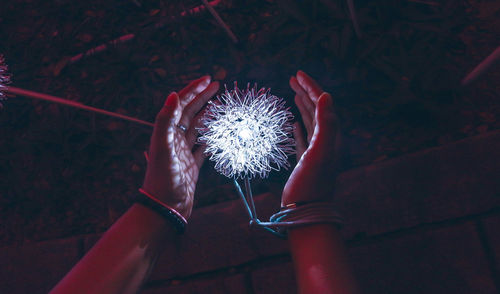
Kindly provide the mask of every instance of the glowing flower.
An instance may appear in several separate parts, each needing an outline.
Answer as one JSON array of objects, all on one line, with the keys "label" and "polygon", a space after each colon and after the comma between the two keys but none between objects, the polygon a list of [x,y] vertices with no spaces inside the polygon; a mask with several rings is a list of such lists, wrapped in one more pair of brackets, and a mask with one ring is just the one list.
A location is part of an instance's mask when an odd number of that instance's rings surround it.
[{"label": "glowing flower", "polygon": [[227,177],[242,178],[251,178],[258,175],[262,178],[266,178],[271,170],[278,170],[282,167],[288,168],[287,155],[294,153],[294,141],[291,135],[293,128],[291,121],[293,117],[289,109],[285,107],[285,100],[270,94],[270,90],[263,88],[257,91],[256,85],[252,89],[248,85],[246,90],[240,90],[235,82],[234,90],[227,90],[214,101],[209,102],[206,113],[202,120],[204,128],[199,129],[201,136],[199,140],[207,145],[205,153],[209,155],[209,159],[215,162],[215,169]]},{"label": "glowing flower", "polygon": [[[5,61],[3,55],[0,54],[0,101],[5,100],[6,98],[5,94],[2,92],[4,91],[6,87],[5,85],[9,83],[10,83],[10,76],[7,71],[8,69],[7,64],[6,66]],[[0,104],[0,108],[2,106],[1,102]]]}]

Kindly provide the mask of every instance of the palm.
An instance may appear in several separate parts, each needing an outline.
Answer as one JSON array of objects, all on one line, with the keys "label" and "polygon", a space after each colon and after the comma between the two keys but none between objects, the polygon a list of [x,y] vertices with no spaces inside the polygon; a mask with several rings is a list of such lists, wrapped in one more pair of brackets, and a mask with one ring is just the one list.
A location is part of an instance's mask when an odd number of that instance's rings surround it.
[{"label": "palm", "polygon": [[[186,206],[189,210],[192,206],[197,178],[198,180],[199,169],[196,163],[192,152],[187,143],[185,135],[178,127],[173,127],[168,130],[173,134],[167,136],[167,143],[171,159],[167,178],[171,179],[171,183],[173,199],[172,200],[177,203],[182,203],[182,206]],[[168,139],[172,137],[172,141]]]},{"label": "palm", "polygon": [[294,135],[297,143],[297,157],[299,160],[284,188],[282,199],[282,205],[298,202],[306,202],[324,200],[332,195],[333,191],[333,185],[330,180],[334,177],[335,169],[335,160],[338,143],[338,135],[336,123],[336,118],[331,105],[331,99],[330,95],[322,91],[315,81],[304,73],[299,71],[296,78],[292,77],[290,84],[296,93],[295,100],[301,114],[307,135],[305,136],[300,125],[296,123]]},{"label": "palm", "polygon": [[282,197],[282,202],[286,204],[298,202],[306,202],[323,200],[332,194],[333,190],[333,185],[331,181],[335,172],[332,163],[333,159],[330,150],[325,150],[324,146],[315,149],[309,148],[304,152],[285,185]]},{"label": "palm", "polygon": [[200,118],[202,114],[200,110],[217,91],[219,86],[217,82],[210,83],[210,77],[206,76],[192,82],[178,94],[174,92],[168,97],[165,105],[157,116],[150,146],[148,167],[142,188],[179,212],[185,217],[189,217],[192,209],[195,188],[200,168],[204,160],[203,152],[205,147],[195,145]]}]

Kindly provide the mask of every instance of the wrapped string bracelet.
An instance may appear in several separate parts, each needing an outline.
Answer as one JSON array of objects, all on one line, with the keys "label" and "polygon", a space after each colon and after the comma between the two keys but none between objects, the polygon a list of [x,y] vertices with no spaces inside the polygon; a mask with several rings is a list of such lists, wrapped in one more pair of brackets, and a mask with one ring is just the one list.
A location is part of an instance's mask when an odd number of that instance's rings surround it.
[{"label": "wrapped string bracelet", "polygon": [[279,237],[283,238],[287,238],[286,230],[292,228],[307,225],[323,223],[332,223],[339,226],[343,225],[344,220],[336,210],[336,205],[330,202],[298,202],[289,204],[284,207],[278,212],[271,216],[269,222],[263,222],[259,220],[256,213],[255,206],[248,178],[246,178],[245,183],[246,197],[236,179],[233,182],[250,218],[250,225],[262,228]]},{"label": "wrapped string bracelet", "polygon": [[272,230],[282,237],[286,237],[286,230],[292,228],[307,225],[323,223],[332,223],[340,226],[344,224],[344,220],[339,213],[336,212],[335,205],[329,202],[312,202],[308,203],[293,203],[281,208],[281,210],[271,216],[269,222],[256,222],[256,225],[262,226]]}]

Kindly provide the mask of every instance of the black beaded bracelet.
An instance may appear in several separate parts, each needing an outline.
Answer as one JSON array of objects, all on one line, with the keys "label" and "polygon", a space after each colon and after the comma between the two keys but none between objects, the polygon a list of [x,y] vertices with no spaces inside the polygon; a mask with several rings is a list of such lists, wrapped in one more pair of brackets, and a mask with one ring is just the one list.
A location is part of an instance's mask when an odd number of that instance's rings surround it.
[{"label": "black beaded bracelet", "polygon": [[176,229],[177,233],[181,234],[185,232],[185,227],[187,224],[187,220],[178,212],[176,210],[165,204],[152,195],[147,192],[140,187],[139,191],[142,195],[136,198],[136,202],[141,204],[151,209],[159,214],[172,223]]}]

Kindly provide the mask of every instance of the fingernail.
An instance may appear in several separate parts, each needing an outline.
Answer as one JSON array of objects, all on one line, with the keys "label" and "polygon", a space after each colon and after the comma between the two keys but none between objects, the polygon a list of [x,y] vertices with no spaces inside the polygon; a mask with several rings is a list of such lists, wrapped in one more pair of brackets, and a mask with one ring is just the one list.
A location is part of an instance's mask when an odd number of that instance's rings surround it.
[{"label": "fingernail", "polygon": [[326,96],[328,100],[327,101],[327,105],[330,107],[334,106],[333,105],[333,101],[331,95],[327,93]]},{"label": "fingernail", "polygon": [[324,103],[324,107],[332,108],[333,104],[333,102],[331,96],[331,95],[326,92],[323,92],[321,96],[325,96],[321,99],[323,99],[327,100]]},{"label": "fingernail", "polygon": [[165,102],[165,106],[169,107],[174,106],[176,101],[175,100],[175,96],[178,94],[175,92],[171,92],[168,96]]}]

